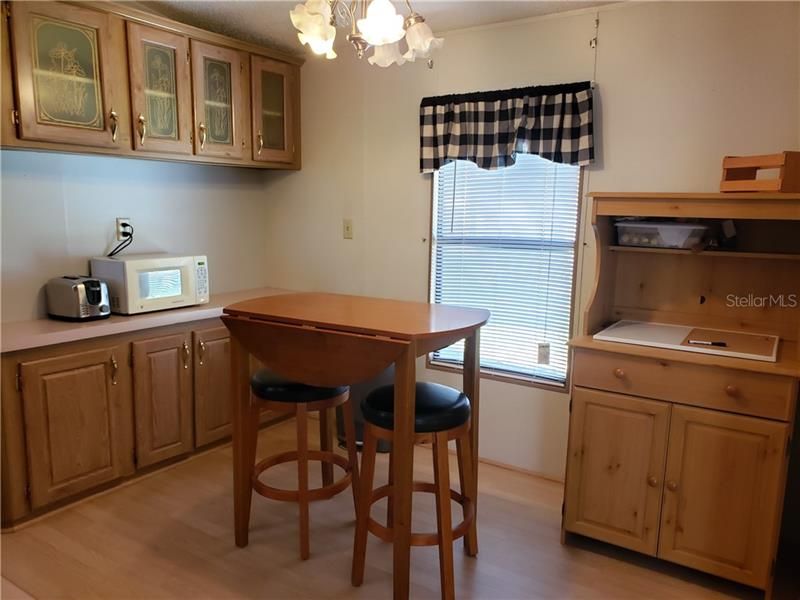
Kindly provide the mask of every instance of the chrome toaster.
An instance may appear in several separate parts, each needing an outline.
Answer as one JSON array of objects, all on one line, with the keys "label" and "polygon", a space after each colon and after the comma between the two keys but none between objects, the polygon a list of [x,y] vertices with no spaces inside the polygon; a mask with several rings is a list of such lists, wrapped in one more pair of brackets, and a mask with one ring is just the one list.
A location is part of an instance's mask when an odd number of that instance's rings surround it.
[{"label": "chrome toaster", "polygon": [[48,315],[53,318],[62,320],[81,321],[107,318],[111,314],[107,284],[103,281],[95,278],[80,276],[63,276],[49,280],[46,286],[47,306]]}]

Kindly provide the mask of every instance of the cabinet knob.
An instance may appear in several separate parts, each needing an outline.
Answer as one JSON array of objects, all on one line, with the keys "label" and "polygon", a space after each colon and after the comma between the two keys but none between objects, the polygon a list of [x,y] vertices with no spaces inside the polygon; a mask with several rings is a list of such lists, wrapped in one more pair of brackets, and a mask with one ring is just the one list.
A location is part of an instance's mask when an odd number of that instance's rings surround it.
[{"label": "cabinet knob", "polygon": [[616,368],[613,372],[614,376],[619,379],[623,379],[625,378],[626,374],[624,370],[620,368]]},{"label": "cabinet knob", "polygon": [[673,492],[677,490],[678,486],[677,482],[670,480],[671,481],[667,481],[666,486],[669,491],[673,491]]},{"label": "cabinet knob", "polygon": [[658,479],[652,475],[647,478],[647,482],[648,486],[653,487],[655,487],[654,488],[658,486]]},{"label": "cabinet knob", "polygon": [[727,385],[725,388],[725,393],[729,396],[734,398],[739,397],[740,393],[740,391],[738,387],[733,385]]}]

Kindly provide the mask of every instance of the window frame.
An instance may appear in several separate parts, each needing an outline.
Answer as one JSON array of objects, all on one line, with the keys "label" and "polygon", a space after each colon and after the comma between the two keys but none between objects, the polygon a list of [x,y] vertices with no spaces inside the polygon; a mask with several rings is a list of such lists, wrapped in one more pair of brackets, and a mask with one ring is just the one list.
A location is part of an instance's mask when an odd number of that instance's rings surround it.
[{"label": "window frame", "polygon": [[[554,382],[546,379],[514,374],[481,366],[479,370],[479,378],[545,390],[556,393],[569,395],[571,391],[572,359],[572,350],[567,352],[567,368],[564,383]],[[586,243],[583,238],[584,184],[585,167],[579,166],[576,230],[575,242],[573,247],[574,259],[571,282],[572,288],[572,299],[569,312],[569,324],[570,340],[574,335],[576,305],[578,300],[578,266],[583,256],[581,249]],[[427,301],[431,302],[432,284],[434,223],[433,217],[435,197],[434,173],[429,178],[430,193],[429,220],[427,287]],[[426,369],[454,374],[462,374],[464,369],[463,364],[455,364],[443,361],[438,361],[433,358],[434,351],[426,354],[425,365]]]}]

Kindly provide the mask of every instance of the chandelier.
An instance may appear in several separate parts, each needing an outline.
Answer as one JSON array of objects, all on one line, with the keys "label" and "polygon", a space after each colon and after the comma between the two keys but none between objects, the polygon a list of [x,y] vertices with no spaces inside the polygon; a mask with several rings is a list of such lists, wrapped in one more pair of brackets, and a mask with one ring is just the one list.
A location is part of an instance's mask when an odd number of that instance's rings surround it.
[{"label": "chandelier", "polygon": [[[370,64],[385,68],[395,64],[400,65],[420,59],[427,59],[429,68],[433,66],[431,51],[443,45],[444,39],[435,37],[423,17],[412,9],[410,2],[406,0],[409,12],[407,17],[398,14],[390,0],[308,0],[303,4],[298,4],[290,13],[291,22],[297,30],[300,42],[309,46],[314,53],[333,60],[337,55],[333,49],[337,27],[351,27],[347,38],[360,60],[369,49],[373,48],[372,55],[367,59]],[[408,50],[401,54],[400,43],[404,37]]]}]

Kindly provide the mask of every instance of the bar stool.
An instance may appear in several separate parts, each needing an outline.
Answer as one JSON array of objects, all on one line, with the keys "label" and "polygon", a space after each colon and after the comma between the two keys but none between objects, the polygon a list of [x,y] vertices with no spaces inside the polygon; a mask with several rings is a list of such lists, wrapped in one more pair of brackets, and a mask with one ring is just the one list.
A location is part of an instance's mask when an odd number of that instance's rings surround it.
[{"label": "bar stool", "polygon": [[[256,371],[251,380],[251,395],[261,408],[292,414],[296,417],[297,449],[266,457],[254,465],[252,473],[252,490],[264,497],[281,501],[297,502],[299,506],[300,536],[300,555],[304,561],[310,556],[309,527],[309,503],[330,498],[340,493],[351,485],[355,504],[358,481],[358,468],[354,426],[348,387],[325,388],[309,386],[284,380],[266,369]],[[281,489],[266,484],[259,479],[260,474],[277,464],[297,461],[298,490]],[[326,411],[341,406],[343,413],[348,458],[343,457],[333,452],[333,438],[328,429],[328,416]],[[320,450],[309,450],[308,445],[308,412],[320,412]],[[308,460],[320,461],[322,469],[322,487],[309,489]],[[344,470],[344,476],[333,482],[333,468],[334,464]],[[251,427],[257,428],[260,410],[253,410],[251,414]]]},{"label": "bar stool", "polygon": [[[475,514],[472,493],[472,460],[469,431],[470,425],[470,404],[466,395],[452,388],[434,383],[418,382],[415,391],[415,443],[432,441],[434,476],[434,483],[413,481],[412,491],[434,493],[436,499],[437,533],[411,533],[411,546],[439,546],[441,592],[442,598],[454,598],[453,541],[467,535]],[[377,439],[392,441],[394,418],[394,386],[379,387],[369,394],[361,404],[365,422],[360,484],[356,509],[357,519],[352,570],[352,583],[357,586],[363,583],[366,553],[367,531],[388,542],[393,542],[392,513],[392,495],[394,490],[390,466],[389,484],[372,490],[373,484]],[[449,440],[456,440],[461,494],[450,488],[448,444]],[[387,526],[380,524],[370,516],[371,505],[384,497],[388,499]],[[462,505],[463,521],[452,528],[450,499]],[[478,549],[473,547],[467,554],[474,555]]]}]

